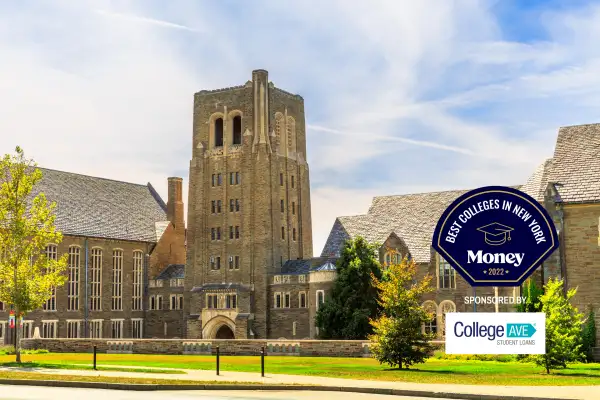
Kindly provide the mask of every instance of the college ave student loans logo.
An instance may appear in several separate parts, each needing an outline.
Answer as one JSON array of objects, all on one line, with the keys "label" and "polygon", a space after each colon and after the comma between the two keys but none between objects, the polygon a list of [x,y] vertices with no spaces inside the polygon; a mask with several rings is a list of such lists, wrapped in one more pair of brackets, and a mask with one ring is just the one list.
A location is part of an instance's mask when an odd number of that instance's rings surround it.
[{"label": "college ave student loans logo", "polygon": [[545,313],[464,313],[446,313],[445,336],[446,334],[445,349],[447,354],[545,354]]},{"label": "college ave student loans logo", "polygon": [[435,230],[432,244],[434,249],[449,263],[473,286],[519,286],[558,247],[557,233],[553,221],[547,212],[537,201],[521,191],[509,187],[491,186],[477,189],[464,194],[452,203],[442,215]]}]

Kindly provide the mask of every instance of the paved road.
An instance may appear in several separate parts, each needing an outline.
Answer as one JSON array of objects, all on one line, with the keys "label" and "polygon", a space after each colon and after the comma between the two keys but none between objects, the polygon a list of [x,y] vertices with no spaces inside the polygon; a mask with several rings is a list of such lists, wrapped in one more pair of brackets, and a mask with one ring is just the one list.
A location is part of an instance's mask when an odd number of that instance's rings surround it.
[{"label": "paved road", "polygon": [[[74,399],[97,400],[205,400],[211,399],[220,400],[314,400],[318,399],[337,400],[383,400],[398,399],[398,396],[391,396],[355,393],[294,391],[168,391],[144,392],[70,388],[53,388],[45,387],[0,385],[0,400],[52,400],[56,399],[63,400]],[[404,400],[433,400],[419,397],[400,397]]]}]

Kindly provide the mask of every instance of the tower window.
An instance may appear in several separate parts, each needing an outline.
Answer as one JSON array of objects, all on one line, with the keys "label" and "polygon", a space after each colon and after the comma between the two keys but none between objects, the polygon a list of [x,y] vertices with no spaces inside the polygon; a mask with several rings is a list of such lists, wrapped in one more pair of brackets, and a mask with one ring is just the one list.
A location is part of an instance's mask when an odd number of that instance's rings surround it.
[{"label": "tower window", "polygon": [[217,203],[217,213],[221,213],[221,208],[222,204],[221,200],[218,200]]},{"label": "tower window", "polygon": [[234,210],[234,199],[230,199],[230,212],[233,212]]},{"label": "tower window", "polygon": [[280,186],[283,186],[284,184],[283,173],[280,173]]},{"label": "tower window", "polygon": [[223,118],[219,118],[215,120],[214,127],[215,143],[215,147],[222,147],[223,145]]},{"label": "tower window", "polygon": [[241,116],[235,116],[233,119],[233,145],[237,145],[241,144],[242,134],[242,125]]},{"label": "tower window", "polygon": [[280,200],[280,206],[281,212],[284,212],[285,207],[284,204],[284,200],[282,200],[284,199]]},{"label": "tower window", "polygon": [[240,211],[240,201],[241,200],[237,199],[235,201],[235,211],[238,212]]},{"label": "tower window", "polygon": [[215,228],[211,228],[211,240],[214,240],[212,241],[216,240],[216,230]]},{"label": "tower window", "polygon": [[234,172],[230,172],[229,177],[230,177],[230,181],[229,183],[230,185],[234,185],[234,176],[235,178]]},{"label": "tower window", "polygon": [[281,239],[284,240],[285,240],[285,227],[282,226],[281,229]]},{"label": "tower window", "polygon": [[239,226],[235,226],[235,238],[238,239],[240,238],[240,231]]},{"label": "tower window", "polygon": [[212,174],[212,187],[215,187],[216,183],[216,174]]},{"label": "tower window", "polygon": [[236,180],[235,184],[238,185],[239,185],[241,181],[241,177],[240,172],[236,172],[235,175]]},{"label": "tower window", "polygon": [[217,175],[217,185],[220,186],[222,185],[222,174],[220,173],[218,174]]},{"label": "tower window", "polygon": [[295,178],[292,174],[291,179],[291,187],[294,188],[295,186]]},{"label": "tower window", "polygon": [[293,241],[296,241],[296,228],[293,228],[293,232],[292,237]]},{"label": "tower window", "polygon": [[292,202],[292,214],[295,215],[295,202]]},{"label": "tower window", "polygon": [[218,227],[216,229],[216,236],[217,236],[216,240],[221,240],[221,229],[222,228]]},{"label": "tower window", "polygon": [[231,226],[229,228],[229,235],[230,239],[233,239],[234,237],[234,228],[235,227]]},{"label": "tower window", "polygon": [[214,214],[216,213],[216,201],[214,200],[212,201],[211,202],[211,213]]}]

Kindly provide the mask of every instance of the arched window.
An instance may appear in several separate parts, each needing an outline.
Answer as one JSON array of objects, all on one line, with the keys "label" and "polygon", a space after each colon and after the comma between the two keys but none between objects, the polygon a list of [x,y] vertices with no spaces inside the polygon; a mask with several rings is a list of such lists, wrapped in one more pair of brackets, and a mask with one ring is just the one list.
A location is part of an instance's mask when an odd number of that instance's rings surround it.
[{"label": "arched window", "polygon": [[445,300],[440,303],[439,308],[439,313],[441,317],[440,325],[441,325],[442,332],[442,336],[446,337],[445,336],[445,326],[446,314],[450,312],[456,312],[456,306],[454,302],[450,300]]},{"label": "arched window", "polygon": [[424,324],[424,332],[427,334],[432,334],[437,336],[438,331],[437,318],[437,306],[435,302],[431,301],[427,301],[423,304],[423,308],[433,317],[429,321]]},{"label": "arched window", "polygon": [[233,118],[233,139],[232,143],[233,145],[237,145],[241,144],[242,140],[242,123],[241,116],[238,115]]},{"label": "arched window", "polygon": [[223,145],[223,127],[224,127],[222,118],[217,118],[214,123],[215,147],[222,147]]}]

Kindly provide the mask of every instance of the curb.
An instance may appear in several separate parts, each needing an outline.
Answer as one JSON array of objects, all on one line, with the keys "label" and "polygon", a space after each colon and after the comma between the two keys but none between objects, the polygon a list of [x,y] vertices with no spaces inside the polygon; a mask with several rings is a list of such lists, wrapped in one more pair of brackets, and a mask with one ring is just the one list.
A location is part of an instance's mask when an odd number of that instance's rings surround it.
[{"label": "curb", "polygon": [[0,379],[0,385],[33,386],[75,388],[140,391],[164,391],[187,390],[255,390],[298,391],[343,392],[401,396],[469,400],[574,400],[555,398],[494,395],[442,392],[396,389],[326,386],[310,385],[304,386],[300,385],[238,384],[190,384],[186,385],[152,384],[131,384],[96,382],[61,381]]}]

